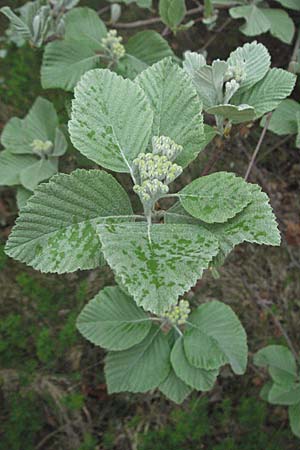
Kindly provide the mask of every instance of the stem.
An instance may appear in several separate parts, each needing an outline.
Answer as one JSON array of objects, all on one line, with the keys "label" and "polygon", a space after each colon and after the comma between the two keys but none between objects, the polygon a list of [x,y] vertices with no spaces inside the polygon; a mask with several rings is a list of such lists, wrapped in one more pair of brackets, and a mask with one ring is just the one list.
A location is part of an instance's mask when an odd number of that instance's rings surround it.
[{"label": "stem", "polygon": [[183,334],[179,328],[174,324],[173,325],[174,329],[177,331],[181,338],[183,335]]},{"label": "stem", "polygon": [[201,174],[201,176],[204,176],[208,174],[214,166],[215,164],[220,158],[224,148],[224,142],[222,142],[222,145],[218,148],[215,151],[212,155],[207,164],[203,170]]},{"label": "stem", "polygon": [[300,45],[300,28],[299,28],[297,37],[293,51],[288,68],[289,71],[293,73],[294,73],[294,66],[297,62],[298,57],[297,59],[298,52]]},{"label": "stem", "polygon": [[214,9],[213,7],[212,0],[204,0],[204,18],[208,18],[212,16],[213,14]]},{"label": "stem", "polygon": [[257,155],[259,151],[267,131],[272,115],[272,112],[269,112],[267,115],[265,124],[263,129],[256,147],[251,158],[251,159],[244,177],[245,181],[247,181],[255,161]]}]

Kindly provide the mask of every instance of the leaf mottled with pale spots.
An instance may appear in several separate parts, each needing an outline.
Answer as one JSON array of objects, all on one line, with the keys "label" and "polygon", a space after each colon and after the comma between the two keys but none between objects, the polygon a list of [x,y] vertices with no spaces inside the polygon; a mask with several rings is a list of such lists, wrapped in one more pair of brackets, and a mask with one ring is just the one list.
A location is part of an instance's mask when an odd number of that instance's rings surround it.
[{"label": "leaf mottled with pale spots", "polygon": [[88,269],[96,267],[100,264],[102,258],[101,247],[95,228],[98,224],[116,221],[131,221],[132,210],[128,195],[112,176],[103,171],[78,169],[70,175],[58,174],[47,184],[41,184],[22,210],[15,226],[8,240],[6,247],[6,254],[43,272],[55,272],[59,273],[70,272],[80,269]]},{"label": "leaf mottled with pale spots", "polygon": [[146,223],[133,223],[127,224],[98,226],[97,228],[100,238],[104,255],[109,264],[122,281],[139,306],[158,314],[163,313],[177,302],[178,297],[191,288],[202,275],[203,271],[208,268],[210,261],[218,252],[218,245],[217,241],[210,232],[196,225],[173,225],[153,224],[150,229],[151,241],[149,239]]}]

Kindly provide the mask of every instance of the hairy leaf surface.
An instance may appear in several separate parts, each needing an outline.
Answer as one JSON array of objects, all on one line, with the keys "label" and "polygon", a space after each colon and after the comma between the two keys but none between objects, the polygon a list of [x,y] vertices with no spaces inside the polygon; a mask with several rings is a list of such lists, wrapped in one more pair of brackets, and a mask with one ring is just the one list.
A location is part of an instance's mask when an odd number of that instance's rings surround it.
[{"label": "hairy leaf surface", "polygon": [[75,147],[85,156],[106,168],[119,172],[130,172],[132,162],[140,152],[145,151],[149,140],[153,118],[153,114],[143,90],[135,83],[123,78],[106,69],[95,69],[87,73],[82,77],[75,90],[75,98],[72,104],[72,113],[69,128],[71,139]]},{"label": "hairy leaf surface", "polygon": [[173,57],[174,54],[167,41],[158,33],[152,30],[146,30],[137,33],[129,38],[125,46],[126,54],[119,62],[116,71],[127,78],[133,79],[141,72],[153,64],[166,57]]},{"label": "hairy leaf surface", "polygon": [[184,346],[186,355],[190,363],[198,368],[211,369],[215,369],[227,362],[229,362],[234,372],[241,375],[245,372],[247,363],[247,339],[245,331],[238,318],[230,307],[218,301],[212,301],[198,307],[189,317],[188,321],[191,325],[191,330],[184,337]]},{"label": "hairy leaf surface", "polygon": [[150,229],[151,243],[148,234],[147,225],[143,223],[128,224],[99,226],[98,230],[105,258],[124,284],[139,306],[158,314],[162,314],[177,301],[178,296],[182,294],[195,284],[218,251],[217,242],[213,236],[203,228],[191,225],[167,225],[153,224]]},{"label": "hairy leaf surface", "polygon": [[251,202],[252,198],[251,186],[241,178],[232,173],[226,172],[218,172],[198,178],[185,187],[177,194],[184,209],[194,217],[208,223],[222,223],[233,217],[240,212]]},{"label": "hairy leaf surface", "polygon": [[136,79],[136,81],[146,94],[154,114],[152,129],[152,136],[158,136],[162,135],[170,137],[175,142],[183,146],[183,152],[176,158],[176,163],[184,167],[192,161],[204,147],[200,144],[205,141],[203,125],[202,106],[195,89],[186,73],[176,64],[172,62],[171,58],[167,58],[155,64],[140,74]]},{"label": "hairy leaf surface", "polygon": [[96,67],[100,60],[100,55],[102,46],[101,41],[107,32],[105,25],[94,10],[87,8],[76,8],[66,14],[66,32],[63,40],[50,43],[46,46],[41,69],[41,81],[44,89],[55,88],[61,88],[71,92],[75,86],[85,72]]},{"label": "hairy leaf surface", "polygon": [[255,41],[253,42],[244,44],[243,46],[238,48],[232,52],[227,60],[228,66],[239,66],[244,60],[245,64],[245,68],[246,76],[244,80],[243,80],[239,89],[239,93],[240,93],[250,88],[259,81],[265,76],[270,67],[271,60],[270,55],[266,47],[262,44]]},{"label": "hairy leaf surface", "polygon": [[129,297],[118,287],[106,287],[97,294],[85,307],[80,314],[77,320],[77,328],[83,336],[94,344],[101,346],[109,350],[125,350],[137,344],[143,340],[148,333],[151,327],[151,319],[144,313],[142,309],[137,307],[133,299]]},{"label": "hairy leaf surface", "polygon": [[183,342],[183,338],[178,338],[172,350],[171,355],[171,363],[175,373],[184,383],[193,388],[200,391],[206,391],[211,390],[215,382],[218,375],[218,370],[207,370],[196,368],[190,364],[186,356],[184,349]]},{"label": "hairy leaf surface", "polygon": [[93,170],[89,171],[78,169],[70,175],[59,174],[52,178],[49,183],[38,186],[35,194],[31,197],[23,210],[7,242],[6,251],[8,255],[31,266],[43,272],[55,272],[59,273],[70,272],[80,269],[90,269],[98,266],[101,259],[101,246],[95,228],[97,224],[115,221],[129,221],[132,213],[131,205],[126,193],[113,177],[105,172]]},{"label": "hairy leaf surface", "polygon": [[296,79],[295,75],[282,69],[274,68],[268,72],[266,76],[251,89],[241,94],[237,92],[232,99],[232,103],[237,105],[242,104],[246,104],[252,106],[255,110],[255,115],[257,119],[264,114],[276,108],[280,103],[284,99],[290,95],[294,87]]},{"label": "hairy leaf surface", "polygon": [[170,371],[170,349],[167,337],[163,334],[157,326],[153,325],[150,331],[143,341],[127,350],[108,353],[105,365],[105,374],[109,393],[126,391],[133,392],[144,392],[157,387],[166,379]]},{"label": "hairy leaf surface", "polygon": [[10,152],[21,154],[32,154],[32,149],[31,144],[36,138],[45,141],[50,140],[53,144],[55,140],[56,127],[58,126],[58,119],[57,114],[52,103],[42,97],[38,97],[24,119],[13,117],[6,125],[3,130],[1,137],[1,142],[4,147],[8,148]]},{"label": "hairy leaf surface", "polygon": [[0,175],[1,185],[11,186],[20,184],[20,173],[27,167],[31,165],[37,161],[36,157],[29,155],[17,155],[12,153],[8,150],[4,150],[0,152]]},{"label": "hairy leaf surface", "polygon": [[187,397],[192,391],[192,388],[185,383],[179,378],[177,376],[172,367],[168,376],[164,382],[159,386],[160,391],[168,398],[177,404],[181,404]]}]

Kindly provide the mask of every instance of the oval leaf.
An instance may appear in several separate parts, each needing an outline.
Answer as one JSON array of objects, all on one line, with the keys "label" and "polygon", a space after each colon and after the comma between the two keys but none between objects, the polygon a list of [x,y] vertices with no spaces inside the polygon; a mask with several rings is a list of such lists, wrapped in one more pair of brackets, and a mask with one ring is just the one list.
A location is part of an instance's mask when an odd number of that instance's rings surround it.
[{"label": "oval leaf", "polygon": [[145,392],[158,386],[167,378],[170,370],[170,364],[169,360],[170,354],[170,349],[167,338],[156,325],[152,325],[151,330],[142,342],[127,350],[108,353],[105,364],[105,374],[109,393],[126,391],[133,392]]},{"label": "oval leaf", "polygon": [[107,287],[98,294],[84,307],[77,320],[77,328],[83,336],[94,344],[101,346],[109,350],[125,350],[137,344],[143,340],[148,333],[151,327],[151,319],[144,313],[142,309],[137,307],[134,301],[128,296],[119,287]]},{"label": "oval leaf", "polygon": [[153,118],[153,113],[144,93],[138,85],[117,75],[106,69],[97,69],[88,72],[82,77],[75,90],[75,98],[72,104],[72,113],[69,128],[71,139],[75,147],[85,156],[106,168],[119,172],[131,172],[132,162],[140,152],[145,151],[149,140]]}]

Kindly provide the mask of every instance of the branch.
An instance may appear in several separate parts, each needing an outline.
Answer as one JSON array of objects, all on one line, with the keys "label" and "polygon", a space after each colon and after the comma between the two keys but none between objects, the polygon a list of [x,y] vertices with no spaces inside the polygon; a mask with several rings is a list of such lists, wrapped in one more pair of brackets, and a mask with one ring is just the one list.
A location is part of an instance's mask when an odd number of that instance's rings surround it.
[{"label": "branch", "polygon": [[251,159],[244,177],[245,181],[247,181],[251,171],[257,155],[259,151],[265,136],[271,119],[272,113],[273,112],[269,112],[267,115],[265,124],[263,129],[256,147],[254,151]]},{"label": "branch", "polygon": [[[119,22],[121,23],[115,23],[113,27],[118,28],[128,29],[142,27],[162,22],[162,19],[159,17],[155,17],[153,18],[125,23]],[[191,9],[186,12],[186,16],[196,14],[203,11],[203,6],[201,5],[197,7],[192,9]]]}]

